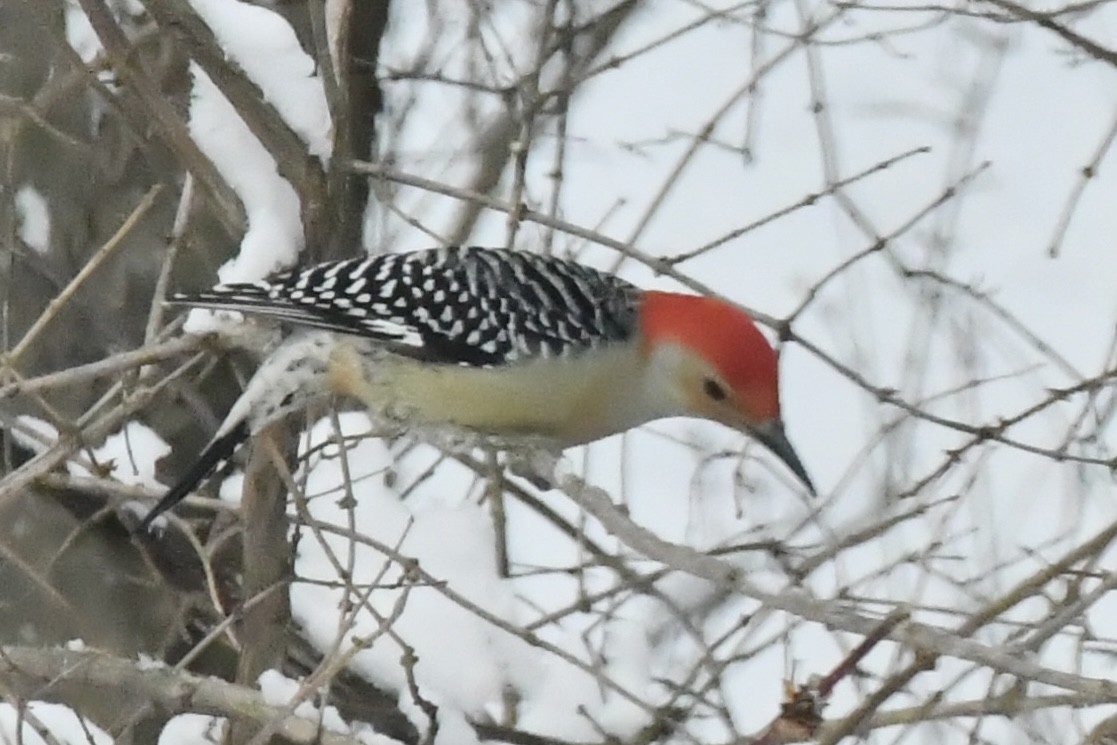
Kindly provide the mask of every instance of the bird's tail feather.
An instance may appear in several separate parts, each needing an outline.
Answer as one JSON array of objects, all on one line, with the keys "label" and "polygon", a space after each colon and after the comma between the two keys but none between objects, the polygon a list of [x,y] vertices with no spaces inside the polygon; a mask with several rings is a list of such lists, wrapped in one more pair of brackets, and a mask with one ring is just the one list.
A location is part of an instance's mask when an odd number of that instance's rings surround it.
[{"label": "bird's tail feather", "polygon": [[139,527],[140,532],[146,531],[158,516],[174,507],[211,475],[222,467],[233,455],[238,447],[248,439],[250,433],[248,421],[241,421],[227,432],[211,441],[188,472],[172,487],[143,519]]}]

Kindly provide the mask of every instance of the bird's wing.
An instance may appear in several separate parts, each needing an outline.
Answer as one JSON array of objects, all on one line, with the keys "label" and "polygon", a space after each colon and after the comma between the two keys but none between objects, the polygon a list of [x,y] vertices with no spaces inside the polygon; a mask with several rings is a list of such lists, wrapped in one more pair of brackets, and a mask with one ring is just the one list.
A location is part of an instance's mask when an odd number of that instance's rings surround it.
[{"label": "bird's wing", "polygon": [[479,248],[447,248],[329,262],[285,273],[261,282],[220,285],[208,291],[173,296],[171,302],[209,308],[242,311],[294,324],[378,339],[400,354],[440,363],[492,366],[532,357],[562,355],[629,338],[635,331],[639,290],[622,279],[567,260],[525,252]]}]

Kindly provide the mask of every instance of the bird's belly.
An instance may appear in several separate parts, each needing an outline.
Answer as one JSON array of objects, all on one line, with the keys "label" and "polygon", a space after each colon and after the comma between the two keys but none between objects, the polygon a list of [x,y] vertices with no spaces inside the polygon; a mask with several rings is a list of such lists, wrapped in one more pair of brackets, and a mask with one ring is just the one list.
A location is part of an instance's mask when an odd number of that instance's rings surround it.
[{"label": "bird's belly", "polygon": [[331,384],[335,391],[361,400],[372,409],[385,411],[407,422],[430,425],[449,424],[484,433],[504,435],[521,434],[546,438],[565,446],[587,443],[644,422],[629,413],[637,409],[630,401],[639,384],[617,375],[613,369],[590,360],[542,361],[488,368],[423,363],[389,354],[372,363],[363,356],[343,349],[331,367]]}]

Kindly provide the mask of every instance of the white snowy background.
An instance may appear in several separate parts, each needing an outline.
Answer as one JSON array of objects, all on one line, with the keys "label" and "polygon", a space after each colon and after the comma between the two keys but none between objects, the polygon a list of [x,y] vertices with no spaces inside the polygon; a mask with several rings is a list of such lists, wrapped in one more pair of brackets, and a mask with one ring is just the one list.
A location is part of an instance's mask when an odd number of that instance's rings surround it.
[{"label": "white snowy background", "polygon": [[[675,267],[702,286],[771,317],[786,318],[836,268],[901,229],[899,237],[839,272],[795,319],[793,331],[825,356],[792,342],[781,348],[782,393],[786,428],[821,493],[812,503],[770,456],[718,426],[675,420],[567,453],[573,464],[629,508],[633,519],[661,537],[702,549],[769,538],[811,553],[892,514],[926,505],[926,512],[810,575],[802,586],[822,599],[843,588],[867,615],[909,602],[921,621],[953,628],[975,609],[1117,517],[1112,476],[1105,467],[1055,461],[1019,447],[987,443],[949,459],[974,436],[882,403],[859,383],[890,391],[945,420],[990,427],[1113,367],[1117,307],[1117,178],[1104,158],[1052,255],[1050,250],[1073,192],[1117,118],[1117,68],[1080,55],[1035,24],[998,24],[913,4],[845,11],[831,3],[770,2],[758,37],[751,4],[659,0],[643,5],[601,59],[602,69],[571,103],[559,216],[663,258],[685,254],[896,156],[924,149],[843,189],[841,201],[827,195]],[[672,699],[666,680],[684,684],[701,648],[663,602],[621,593],[607,612],[572,612],[535,630],[538,639],[572,658],[526,643],[433,587],[374,591],[367,600],[380,616],[395,616],[393,637],[368,612],[341,619],[339,590],[308,581],[291,587],[293,616],[323,650],[357,636],[373,641],[351,664],[378,684],[399,692],[403,709],[423,731],[430,725],[410,695],[397,638],[416,649],[419,690],[440,708],[439,743],[468,743],[475,738],[464,717],[501,716],[505,687],[519,692],[518,727],[571,741],[597,741],[603,731],[627,739],[647,723],[647,709]],[[370,542],[305,533],[295,572],[304,579],[336,580],[335,560],[352,572],[352,582],[397,586],[401,572],[376,546],[418,559],[422,570],[509,627],[521,627],[618,581],[601,567],[575,570],[588,557],[572,541],[515,499],[506,500],[512,580],[497,575],[493,527],[482,481],[464,467],[421,448],[402,457],[384,442],[365,438],[348,450],[356,526]],[[704,582],[671,573],[657,587],[679,609],[716,608],[693,616],[706,645],[728,633],[716,655],[741,658],[716,681],[737,732],[756,732],[777,715],[783,681],[827,672],[858,640],[772,611],[730,632],[758,608],[751,600],[714,597]],[[244,200],[251,225],[238,256],[219,278],[255,278],[293,261],[303,245],[294,194],[204,75],[195,70],[191,132]],[[497,3],[477,30],[457,3],[439,2],[435,28],[424,4],[397,5],[379,60],[382,72],[411,69],[417,51],[434,49],[441,75],[503,87],[534,66],[536,3]],[[329,116],[313,68],[278,15],[231,0],[191,0],[219,38],[320,157],[326,155]],[[383,137],[402,172],[465,186],[475,130],[461,122],[495,116],[501,104],[445,83],[387,82]],[[1080,394],[1028,417],[1003,434],[1031,448],[1059,449],[1078,431],[1093,434],[1067,444],[1068,454],[1107,459],[1117,442],[1104,414],[1113,394],[1103,389],[1089,406]],[[398,216],[402,213],[437,237],[451,231],[460,201],[402,187],[390,206],[369,209],[367,250],[426,248],[437,241]],[[943,659],[890,703],[912,706],[942,687],[959,700],[985,697],[1007,685]],[[1075,742],[1081,734],[1067,710],[984,722],[980,735],[992,742]],[[336,445],[311,458],[305,487],[312,517],[346,526]],[[539,132],[527,170],[524,201],[542,211],[550,198],[554,131]],[[1057,639],[1036,656],[1050,667],[1113,679],[1112,656],[1081,655],[1072,640]],[[1108,2],[1081,15],[1073,28],[1104,46],[1117,47],[1117,6]],[[41,246],[49,235],[39,194],[26,190],[18,195],[26,243]],[[602,268],[618,267],[618,253],[559,232],[553,247]],[[790,579],[761,553],[738,559],[766,590],[785,590]],[[1093,632],[1113,645],[1117,603],[1103,598],[1086,615]],[[724,742],[734,731],[713,716],[686,720],[686,738]],[[870,682],[840,683],[826,715],[845,715],[863,700]],[[505,245],[507,216],[489,212],[470,238],[472,244]],[[196,717],[169,725],[160,743],[197,742],[208,723]],[[900,648],[885,642],[865,666],[883,675],[911,660]],[[618,271],[645,286],[680,287],[629,258]],[[926,729],[924,742],[963,741],[973,720]],[[130,457],[147,469],[162,455],[162,442],[131,440]],[[1013,611],[1023,628],[1047,618],[1054,606],[1034,600]],[[529,222],[519,226],[515,246],[531,250],[548,231]],[[572,501],[554,491],[537,496],[579,525]],[[67,25],[76,49],[94,48],[77,12]],[[626,552],[591,520],[585,533],[604,548]],[[491,53],[480,70],[466,40],[478,33]],[[995,646],[1022,630],[1000,625],[977,640]],[[361,433],[368,420],[354,412],[339,417],[344,433]],[[992,300],[1005,316],[937,278],[970,287]],[[823,25],[808,48],[797,39],[808,19]],[[333,422],[323,421],[308,434],[313,443],[332,436]],[[289,684],[272,677],[261,684],[279,698]],[[712,122],[712,129],[690,157],[695,135]],[[56,710],[42,706],[33,713],[53,724]],[[627,55],[661,39],[662,46],[629,59]],[[725,18],[709,19],[711,5],[729,9]],[[58,727],[59,740],[83,741]],[[408,106],[405,127],[392,117]]]}]

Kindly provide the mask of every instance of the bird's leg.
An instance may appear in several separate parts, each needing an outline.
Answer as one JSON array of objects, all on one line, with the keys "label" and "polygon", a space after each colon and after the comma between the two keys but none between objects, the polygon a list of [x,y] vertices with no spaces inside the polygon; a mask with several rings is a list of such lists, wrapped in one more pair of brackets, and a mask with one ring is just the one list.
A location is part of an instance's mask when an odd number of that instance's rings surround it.
[{"label": "bird's leg", "polygon": [[507,443],[505,447],[507,469],[511,474],[526,480],[538,489],[545,491],[555,488],[554,472],[557,465],[563,458],[561,445],[553,439],[539,436],[524,436],[513,442]]}]

